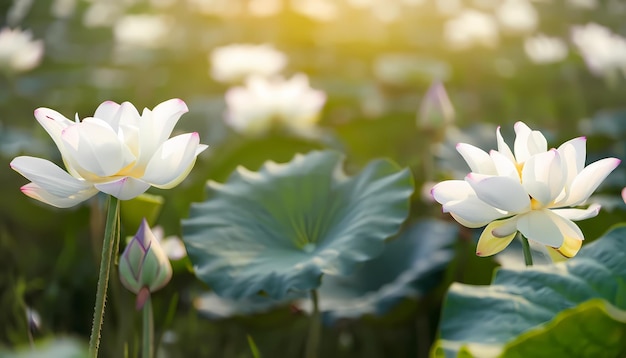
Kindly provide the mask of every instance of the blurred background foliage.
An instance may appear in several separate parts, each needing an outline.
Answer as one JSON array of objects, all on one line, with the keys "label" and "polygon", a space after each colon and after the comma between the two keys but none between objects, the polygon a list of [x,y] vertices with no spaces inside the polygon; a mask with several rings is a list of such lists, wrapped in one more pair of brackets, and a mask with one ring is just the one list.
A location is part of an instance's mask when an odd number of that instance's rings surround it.
[{"label": "blurred background foliage", "polygon": [[[620,0],[545,0],[541,1],[449,0],[10,0],[0,1],[1,27],[28,29],[46,48],[40,65],[22,73],[3,66],[0,75],[0,153],[8,169],[0,172],[0,307],[0,343],[9,348],[26,345],[30,340],[70,335],[86,342],[90,325],[103,227],[103,201],[101,197],[74,209],[58,210],[28,199],[18,189],[26,181],[8,168],[8,161],[20,154],[39,156],[60,162],[58,151],[31,114],[39,106],[52,108],[71,118],[89,116],[104,100],[129,101],[141,109],[178,96],[190,107],[175,129],[182,132],[197,131],[210,148],[202,154],[190,176],[173,191],[149,190],[164,199],[160,211],[144,213],[139,202],[122,209],[122,236],[134,234],[141,216],[151,216],[151,225],[161,225],[166,235],[180,235],[180,219],[187,217],[190,203],[203,200],[205,180],[224,181],[239,164],[255,171],[265,160],[288,161],[296,154],[327,147],[347,153],[347,172],[354,173],[373,158],[386,157],[412,169],[417,183],[407,227],[423,218],[449,219],[424,195],[430,182],[454,177],[466,170],[453,146],[463,140],[487,150],[495,147],[495,128],[499,124],[510,141],[514,122],[520,120],[544,132],[552,145],[582,134],[588,137],[588,161],[607,156],[626,157],[626,114],[624,107],[626,57],[620,57],[616,46],[607,45],[613,67],[601,72],[589,68],[584,48],[611,42],[596,38],[582,44],[573,37],[573,27],[595,22],[609,29],[618,40],[625,31],[626,6]],[[210,289],[195,278],[187,258],[174,262],[175,274],[171,283],[153,297],[160,357],[249,357],[248,336],[252,337],[265,357],[300,357],[307,329],[306,314],[296,301],[253,312],[228,308],[232,314],[219,318],[198,310],[200,298]],[[211,79],[209,55],[215,48],[235,43],[270,44],[288,56],[285,74],[306,73],[313,88],[324,91],[327,97],[315,136],[305,137],[276,132],[253,138],[235,132],[224,123],[226,85]],[[498,262],[474,256],[476,233],[460,226],[455,232],[454,253],[426,292],[413,291],[386,311],[329,321],[323,331],[321,357],[426,357],[435,336],[442,298],[451,281],[487,285]],[[133,310],[133,297],[113,278],[103,336],[102,356],[134,356],[139,348],[139,314]],[[579,223],[589,242],[623,218],[625,206],[618,195],[626,180],[622,166],[609,177],[596,198],[605,208],[598,218]],[[436,121],[419,110],[432,83],[443,82],[454,110],[454,122]],[[565,47],[550,61],[536,60],[549,54],[529,50],[527,40],[539,34],[560,38]],[[471,8],[491,20],[468,20],[464,28],[451,28],[451,22],[463,17]],[[506,2],[526,5],[507,14],[500,7]],[[39,313],[34,323],[30,310]]]}]

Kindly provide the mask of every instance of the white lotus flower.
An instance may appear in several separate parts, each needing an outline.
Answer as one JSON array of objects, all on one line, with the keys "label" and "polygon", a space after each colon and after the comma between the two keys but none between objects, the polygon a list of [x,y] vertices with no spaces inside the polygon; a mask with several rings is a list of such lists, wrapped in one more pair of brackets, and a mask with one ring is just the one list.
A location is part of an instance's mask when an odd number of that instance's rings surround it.
[{"label": "white lotus flower", "polygon": [[0,32],[0,70],[11,72],[21,72],[30,70],[37,66],[41,61],[44,51],[44,43],[40,40],[32,40],[32,34],[28,31],[22,31],[18,29],[3,28]]},{"label": "white lotus flower", "polygon": [[567,0],[567,5],[577,8],[583,9],[590,10],[594,9],[598,7],[598,3],[597,0]]},{"label": "white lotus flower", "polygon": [[129,101],[121,104],[110,101],[102,103],[96,110],[94,116],[79,120],[77,114],[75,123],[52,109],[40,108],[35,111],[35,117],[53,139],[61,153],[67,172],[48,160],[27,156],[16,157],[9,165],[32,182],[21,188],[22,192],[33,198],[54,206],[63,208],[73,206],[93,196],[100,191],[122,200],[132,199],[143,193],[151,186],[166,189],[176,186],[188,175],[198,154],[206,149],[206,145],[199,144],[199,133],[188,133],[169,138],[174,127],[182,114],[188,111],[186,104],[181,99],[171,99],[156,106],[152,111],[146,108],[141,115]]},{"label": "white lotus flower", "polygon": [[245,87],[235,87],[227,91],[226,96],[227,110],[225,118],[227,124],[237,131],[250,135],[261,135],[266,133],[275,126],[302,135],[310,134],[314,129],[326,99],[325,93],[321,91],[312,89],[309,85],[307,76],[303,74],[296,74],[290,80],[279,79],[271,80],[261,77],[255,76],[248,79]]},{"label": "white lotus flower", "polygon": [[285,54],[266,44],[261,45],[241,44],[233,44],[214,49],[209,57],[211,64],[211,75],[217,81],[221,82],[234,83],[245,79],[250,76],[254,75],[268,77],[276,75],[283,70],[287,63],[287,58]]},{"label": "white lotus flower", "polygon": [[453,49],[458,50],[462,50],[470,48],[477,45],[488,47],[495,47],[499,41],[499,30],[495,19],[491,15],[472,9],[468,9],[462,11],[459,15],[454,18],[447,21],[444,26],[444,37],[449,46]]},{"label": "white lotus flower", "polygon": [[547,64],[559,62],[566,58],[568,53],[568,49],[566,43],[561,39],[557,37],[550,37],[543,34],[538,34],[538,35],[526,38],[524,44],[524,50],[531,61],[536,64]]},{"label": "white lotus flower", "polygon": [[118,19],[114,25],[113,32],[115,40],[118,45],[125,46],[132,48],[158,48],[165,47],[169,36],[172,31],[171,23],[167,17],[162,15],[143,15],[126,15]]},{"label": "white lotus flower", "polygon": [[600,76],[611,76],[618,72],[626,73],[626,38],[612,32],[606,27],[594,23],[590,23],[584,26],[573,26],[571,33],[573,42],[577,47],[589,69],[594,74]]},{"label": "white lotus flower", "polygon": [[583,204],[606,177],[621,161],[615,158],[602,159],[585,167],[586,147],[586,138],[578,137],[564,143],[557,149],[547,149],[547,141],[539,131],[534,131],[522,122],[516,122],[515,127],[516,136],[513,152],[504,141],[498,127],[497,134],[498,151],[492,150],[489,154],[474,146],[462,143],[457,145],[457,149],[472,170],[463,180],[450,180],[439,183],[432,190],[433,198],[443,205],[443,211],[448,212],[460,223],[466,227],[475,228],[487,225],[478,241],[477,256],[490,256],[503,250],[513,239],[518,231],[529,239],[542,244],[566,257],[573,257],[581,247],[584,235],[574,221],[590,218],[598,214],[601,205],[593,204],[584,209],[572,208]]},{"label": "white lotus flower", "polygon": [[537,11],[528,0],[504,0],[495,11],[496,16],[503,28],[507,31],[513,33],[529,33],[535,30],[538,24],[539,18]]}]

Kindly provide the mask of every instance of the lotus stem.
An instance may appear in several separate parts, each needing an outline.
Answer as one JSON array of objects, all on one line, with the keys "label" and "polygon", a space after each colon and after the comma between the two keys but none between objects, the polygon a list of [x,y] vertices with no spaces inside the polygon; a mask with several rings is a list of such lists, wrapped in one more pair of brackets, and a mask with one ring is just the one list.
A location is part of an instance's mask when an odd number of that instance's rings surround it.
[{"label": "lotus stem", "polygon": [[142,309],[143,316],[143,320],[142,351],[142,358],[152,358],[154,354],[153,353],[154,331],[153,308],[152,310],[151,296],[149,293],[147,298]]},{"label": "lotus stem", "polygon": [[311,290],[311,298],[313,307],[313,311],[311,315],[308,337],[306,344],[305,358],[317,358],[320,339],[321,327],[321,319],[319,309],[318,294],[317,290]]},{"label": "lotus stem", "polygon": [[93,358],[97,358],[101,335],[101,331],[104,315],[107,291],[111,268],[111,264],[113,259],[115,244],[117,240],[119,225],[117,225],[119,218],[119,200],[113,196],[109,196],[107,213],[101,259],[94,310],[94,314],[89,346],[89,357]]},{"label": "lotus stem", "polygon": [[527,238],[519,232],[519,236],[522,243],[524,258],[526,266],[533,266],[533,261],[530,246]]}]

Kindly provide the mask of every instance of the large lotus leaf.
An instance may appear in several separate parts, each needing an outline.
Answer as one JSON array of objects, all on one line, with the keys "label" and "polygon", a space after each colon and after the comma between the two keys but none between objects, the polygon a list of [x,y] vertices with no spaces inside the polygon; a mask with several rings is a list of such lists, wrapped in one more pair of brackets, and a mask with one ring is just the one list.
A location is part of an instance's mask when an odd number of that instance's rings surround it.
[{"label": "large lotus leaf", "polygon": [[[204,142],[211,143],[210,149],[200,156],[189,176],[176,190],[163,190],[158,193],[166,198],[166,203],[159,218],[159,223],[171,231],[180,231],[180,218],[188,216],[190,204],[195,201],[200,201],[203,197],[205,184],[208,179],[220,182],[226,181],[231,173],[240,165],[252,170],[258,170],[262,164],[269,160],[280,162],[287,162],[297,153],[307,152],[324,148],[324,143],[317,140],[322,138],[311,138],[307,139],[291,136],[279,135],[273,133],[267,136],[259,138],[245,138],[238,136],[227,136],[223,139],[213,138]],[[326,144],[332,141],[328,135]]]},{"label": "large lotus leaf", "polygon": [[432,352],[435,357],[467,356],[472,357],[554,357],[558,356],[615,357],[626,355],[626,260],[626,226],[620,226],[611,230],[600,239],[583,247],[577,256],[566,262],[556,264],[517,269],[502,269],[497,272],[491,286],[475,286],[455,284],[451,287],[444,305],[440,329],[440,338]]},{"label": "large lotus leaf", "polygon": [[386,160],[373,161],[356,176],[348,177],[342,170],[342,154],[332,151],[317,151],[304,155],[296,155],[290,163],[280,164],[268,162],[256,173],[239,167],[225,183],[209,182],[207,186],[207,201],[192,204],[189,219],[183,221],[183,239],[197,276],[208,284],[219,295],[232,298],[243,298],[263,292],[275,299],[281,299],[290,291],[317,289],[322,274],[348,274],[358,262],[373,258],[382,252],[385,239],[395,234],[408,214],[410,197],[413,191],[412,173]]},{"label": "large lotus leaf", "polygon": [[348,276],[325,276],[319,290],[320,296],[320,308],[327,323],[342,318],[353,318],[368,314],[375,315],[384,315],[404,299],[421,297],[440,282],[443,271],[454,256],[453,246],[457,239],[458,225],[448,222],[430,219],[418,221],[386,244],[383,254],[371,260],[364,262],[360,268]]}]

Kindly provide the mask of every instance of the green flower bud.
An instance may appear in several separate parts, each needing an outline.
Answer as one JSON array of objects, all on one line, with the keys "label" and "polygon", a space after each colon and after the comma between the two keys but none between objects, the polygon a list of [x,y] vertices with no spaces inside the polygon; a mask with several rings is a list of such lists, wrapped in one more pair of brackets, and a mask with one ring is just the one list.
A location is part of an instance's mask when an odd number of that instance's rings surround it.
[{"label": "green flower bud", "polygon": [[455,112],[444,86],[440,81],[436,81],[431,86],[422,100],[418,115],[418,126],[428,130],[446,128],[444,127],[451,124],[454,122]]},{"label": "green flower bud", "polygon": [[172,274],[172,268],[169,260],[149,226],[144,218],[136,234],[129,243],[122,254],[119,266],[120,279],[123,285],[129,290],[138,295],[137,305],[137,309],[140,309],[147,298],[146,293],[153,292],[163,287],[170,281]]}]

